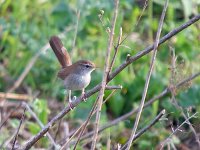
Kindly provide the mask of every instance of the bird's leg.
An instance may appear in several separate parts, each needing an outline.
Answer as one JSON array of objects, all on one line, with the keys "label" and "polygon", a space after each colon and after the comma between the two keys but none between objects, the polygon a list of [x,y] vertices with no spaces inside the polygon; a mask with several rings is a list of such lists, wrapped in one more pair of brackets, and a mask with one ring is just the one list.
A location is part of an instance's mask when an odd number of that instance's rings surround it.
[{"label": "bird's leg", "polygon": [[87,99],[85,95],[85,89],[83,87],[81,95],[81,99],[85,100],[84,101],[85,103]]},{"label": "bird's leg", "polygon": [[72,104],[71,94],[71,90],[69,90],[68,97],[69,95],[68,101],[69,99],[69,106],[71,110],[74,108]]}]

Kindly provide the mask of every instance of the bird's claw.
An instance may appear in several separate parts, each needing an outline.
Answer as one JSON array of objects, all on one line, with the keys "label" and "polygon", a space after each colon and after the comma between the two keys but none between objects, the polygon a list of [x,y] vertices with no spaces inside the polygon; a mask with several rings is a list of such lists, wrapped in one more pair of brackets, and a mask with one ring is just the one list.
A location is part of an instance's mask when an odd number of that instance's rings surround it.
[{"label": "bird's claw", "polygon": [[81,96],[81,100],[82,98],[85,103],[87,99],[87,98],[84,92]]},{"label": "bird's claw", "polygon": [[76,100],[76,96],[73,96],[72,100],[69,101],[69,106],[70,110],[72,110],[76,107],[74,105],[73,107],[72,101]]},{"label": "bird's claw", "polygon": [[71,102],[68,103],[70,110],[73,110],[75,108]]}]

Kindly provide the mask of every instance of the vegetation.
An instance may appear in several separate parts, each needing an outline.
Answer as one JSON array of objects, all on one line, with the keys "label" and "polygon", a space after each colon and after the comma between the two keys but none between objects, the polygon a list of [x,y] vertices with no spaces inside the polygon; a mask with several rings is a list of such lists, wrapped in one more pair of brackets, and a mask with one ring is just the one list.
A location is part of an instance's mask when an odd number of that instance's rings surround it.
[{"label": "vegetation", "polygon": [[[9,93],[24,94],[29,97],[33,97],[26,102],[44,125],[46,124],[66,106],[66,91],[61,80],[57,78],[57,72],[61,68],[52,50],[48,45],[49,38],[53,35],[59,35],[70,54],[73,62],[82,59],[87,59],[92,61],[100,68],[92,73],[92,80],[86,91],[92,88],[102,81],[104,63],[111,21],[114,9],[114,2],[105,0],[94,1],[90,0],[83,1],[63,0],[41,0],[25,1],[2,0],[0,3],[0,93]],[[135,149],[155,149],[160,147],[161,143],[170,136],[170,140],[168,144],[177,148],[186,147],[190,149],[198,149],[198,145],[195,141],[195,136],[190,127],[187,123],[181,126],[180,130],[171,136],[169,135],[189,117],[200,111],[200,78],[198,77],[177,89],[173,87],[186,78],[200,71],[200,22],[198,21],[173,37],[159,47],[153,73],[150,82],[146,100],[148,100],[162,92],[165,88],[169,87],[171,92],[143,110],[138,129],[142,129],[146,126],[164,109],[166,110],[165,116],[132,144]],[[116,45],[120,31],[121,26],[123,33],[122,39],[126,38],[122,45],[120,45],[113,68],[113,71],[126,60],[128,54],[133,56],[154,42],[160,18],[165,1],[155,0],[150,0],[146,3],[148,7],[145,7],[145,0],[140,1],[120,0],[119,9],[115,30],[113,45]],[[150,53],[131,64],[112,80],[108,85],[122,85],[122,90],[115,90],[113,94],[102,107],[100,125],[104,125],[117,118],[137,108],[140,104],[152,54]],[[10,98],[0,97],[1,111],[0,144],[1,148],[11,148],[14,140],[14,136],[20,123],[20,119],[23,113],[24,107],[24,103],[18,107],[21,102],[20,98]],[[50,133],[58,145],[61,144],[66,140],[66,136],[79,128],[88,117],[88,115],[96,99],[97,94],[95,94],[88,99],[86,103],[82,102],[72,111],[65,116],[60,124],[58,123],[50,129]],[[200,1],[180,0],[169,1],[169,4],[163,26],[161,37],[200,13]],[[111,149],[116,148],[118,143],[125,144],[130,137],[131,131],[137,114],[133,114],[131,117],[103,131],[99,136],[99,140],[97,144],[97,149],[109,149],[109,141],[111,145]],[[22,122],[15,146],[22,145],[41,130],[39,123],[35,119],[29,110],[26,110],[25,118]],[[36,143],[33,149],[42,148],[48,149],[52,147],[52,142],[46,135]],[[87,139],[80,142],[77,149],[90,149],[92,136]],[[196,115],[189,120],[198,135],[200,119]],[[85,134],[94,129],[95,115],[91,119]],[[19,78],[26,68],[28,73],[19,85]],[[106,90],[104,98],[105,100],[114,90]],[[79,96],[81,92],[73,92],[73,95]],[[29,68],[27,67],[30,62],[34,64]],[[113,57],[114,51],[114,47],[110,56]],[[67,125],[69,128],[69,133],[67,133]]]}]

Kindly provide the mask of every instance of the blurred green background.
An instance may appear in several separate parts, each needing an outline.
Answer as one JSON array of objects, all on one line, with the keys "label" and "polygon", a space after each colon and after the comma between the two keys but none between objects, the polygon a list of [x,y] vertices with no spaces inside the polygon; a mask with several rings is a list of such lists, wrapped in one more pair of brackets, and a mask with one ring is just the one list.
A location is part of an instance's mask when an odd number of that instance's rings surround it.
[{"label": "blurred green background", "polygon": [[[22,73],[31,58],[38,54],[47,43],[51,35],[60,35],[65,46],[71,55],[73,61],[81,59],[88,59],[92,61],[101,68],[92,73],[92,81],[86,90],[90,89],[101,81],[108,38],[107,28],[110,27],[112,13],[114,5],[112,0],[99,0],[97,1],[89,0],[0,0],[0,91],[5,92],[9,89]],[[143,0],[121,0],[119,10],[115,33],[114,44],[116,44],[120,28],[121,26],[123,30],[123,37],[129,36],[120,48],[114,65],[114,69],[124,62],[127,54],[134,55],[148,46],[153,43],[164,3],[164,0],[148,0],[148,6],[139,21],[145,1]],[[175,36],[159,47],[156,63],[149,87],[148,94],[146,99],[149,99],[163,91],[165,87],[169,86],[171,72],[169,68],[171,64],[170,47],[175,50],[177,58],[177,72],[175,82],[180,81],[192,74],[200,71],[200,21],[191,26]],[[56,76],[60,66],[51,48],[49,48],[41,54],[21,85],[13,92],[18,93],[39,93],[36,100],[29,103],[44,124],[45,124],[64,107],[55,110],[53,106],[58,102],[62,106],[66,93],[62,83]],[[102,125],[128,112],[139,105],[144,86],[146,76],[149,69],[151,54],[148,54],[130,65],[119,74],[115,78],[109,85],[122,85],[123,89],[114,94],[103,107],[101,119]],[[180,124],[184,120],[179,111],[171,104],[170,95],[155,103],[144,110],[141,119],[139,129],[148,124],[156,115],[164,107],[169,115],[168,121],[159,123],[136,141],[135,146],[139,149],[154,148],[169,135],[171,131],[168,127],[170,121]],[[162,32],[162,36],[187,21],[200,12],[200,0],[170,0]],[[200,111],[200,77],[189,86],[183,88],[177,92],[177,101],[183,106],[184,110],[191,107],[196,111]],[[103,132],[101,141],[99,143],[104,150],[106,146],[107,135],[111,135],[112,144],[123,143],[129,138],[131,129],[133,125],[135,116],[133,115],[130,119],[123,122],[118,125]],[[70,129],[75,129],[86,119],[96,97],[94,94],[86,103],[82,103],[65,118],[69,123]],[[36,133],[40,130],[39,125],[34,121],[26,120],[26,130],[32,134]],[[20,120],[11,118],[9,128],[15,130]],[[77,11],[80,11],[80,17],[78,23],[76,42],[73,49],[73,43],[76,31],[77,17]],[[45,137],[43,142],[36,143],[40,147],[47,147],[49,141]],[[12,133],[6,129],[1,131],[9,136]],[[200,120],[196,118],[192,120],[194,124],[199,124]],[[112,92],[106,91],[105,98]],[[0,136],[0,143],[5,137],[1,137],[2,133]],[[73,95],[79,95],[80,93],[74,92]],[[182,141],[175,140],[179,145]],[[104,15],[100,14],[103,9]],[[100,20],[99,15],[102,15]]]}]

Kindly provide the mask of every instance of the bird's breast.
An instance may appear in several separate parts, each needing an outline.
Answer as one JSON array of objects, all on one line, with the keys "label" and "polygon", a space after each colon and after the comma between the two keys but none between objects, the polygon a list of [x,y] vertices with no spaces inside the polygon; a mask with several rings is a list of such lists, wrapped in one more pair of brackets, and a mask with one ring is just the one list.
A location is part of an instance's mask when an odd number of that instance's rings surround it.
[{"label": "bird's breast", "polygon": [[66,89],[71,90],[81,90],[89,85],[91,78],[90,74],[83,75],[75,74],[69,74],[64,80],[64,87],[65,85]]}]

